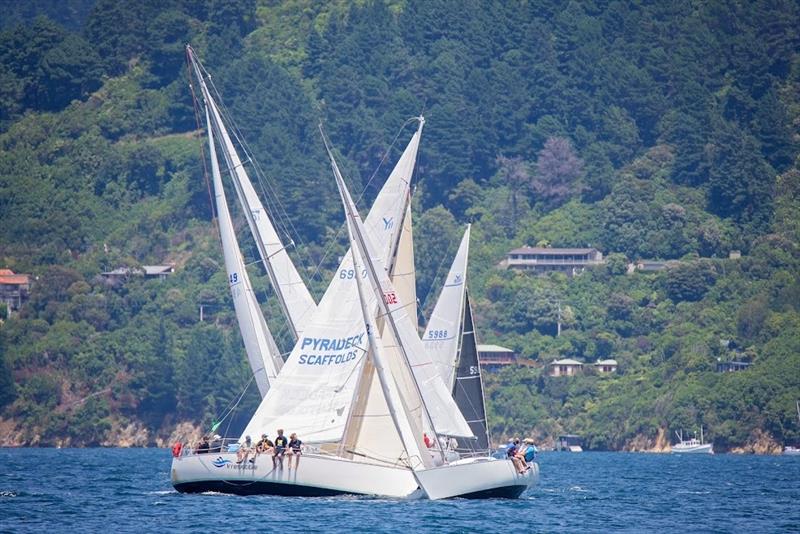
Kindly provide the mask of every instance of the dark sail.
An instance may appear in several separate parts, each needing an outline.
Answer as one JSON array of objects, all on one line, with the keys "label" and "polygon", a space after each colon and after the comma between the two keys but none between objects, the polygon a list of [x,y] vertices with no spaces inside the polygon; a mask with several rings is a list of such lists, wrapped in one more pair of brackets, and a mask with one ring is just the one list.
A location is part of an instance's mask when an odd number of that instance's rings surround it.
[{"label": "dark sail", "polygon": [[477,440],[458,439],[458,450],[484,451],[489,449],[489,441],[481,375],[471,310],[468,293],[466,293],[465,298],[461,345],[456,371],[453,394],[456,403],[464,416]]}]

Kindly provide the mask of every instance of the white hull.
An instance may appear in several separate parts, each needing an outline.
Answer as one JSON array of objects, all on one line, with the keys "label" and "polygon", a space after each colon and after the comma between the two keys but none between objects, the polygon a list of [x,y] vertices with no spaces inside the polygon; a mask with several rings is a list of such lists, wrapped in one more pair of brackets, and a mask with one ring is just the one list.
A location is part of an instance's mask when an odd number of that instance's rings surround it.
[{"label": "white hull", "polygon": [[523,474],[518,473],[510,460],[502,460],[487,457],[464,460],[436,468],[416,472],[429,499],[441,499],[457,497],[470,498],[517,498],[529,487],[538,481],[539,473],[538,463],[530,463],[531,469]]},{"label": "white hull", "polygon": [[[403,468],[362,463],[328,456],[308,455],[301,457],[298,469],[289,469],[289,457],[285,458],[283,468],[273,469],[271,456],[260,455],[254,463],[237,465],[235,452],[184,456],[173,459],[171,471],[172,484],[180,492],[193,493],[211,491],[244,495],[264,494],[290,496],[327,496],[343,494],[356,494],[405,499],[425,498],[426,494],[421,490],[411,470]],[[511,461],[480,458],[464,460],[449,465],[417,472],[431,499],[459,497],[472,498],[516,498],[538,481],[538,465],[534,463],[524,475],[517,474]]]},{"label": "white hull", "polygon": [[800,456],[800,448],[791,446],[786,446],[783,451],[781,455],[788,456]]},{"label": "white hull", "polygon": [[687,454],[685,453],[706,454],[713,454],[713,449],[711,443],[705,443],[707,444],[691,445],[678,444],[673,446],[671,450],[672,453],[680,453]]},{"label": "white hull", "polygon": [[422,496],[412,472],[408,469],[355,462],[340,458],[315,455],[302,455],[297,469],[289,469],[289,457],[285,457],[283,468],[273,468],[271,455],[260,455],[253,464],[249,463],[236,465],[236,453],[190,455],[173,459],[171,473],[172,484],[178,491],[190,493],[212,491],[244,495],[265,494],[291,496],[326,496],[344,494],[378,495],[395,498],[417,498]]}]

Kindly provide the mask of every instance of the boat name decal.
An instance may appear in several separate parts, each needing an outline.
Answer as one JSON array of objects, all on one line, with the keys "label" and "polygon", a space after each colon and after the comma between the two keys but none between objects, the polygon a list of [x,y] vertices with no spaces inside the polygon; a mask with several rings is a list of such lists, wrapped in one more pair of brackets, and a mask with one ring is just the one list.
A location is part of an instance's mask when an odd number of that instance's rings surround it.
[{"label": "boat name decal", "polygon": [[342,364],[356,359],[357,355],[356,351],[351,351],[346,353],[321,355],[311,354],[309,355],[305,354],[301,354],[299,358],[299,364],[312,365],[321,365]]},{"label": "boat name decal", "polygon": [[362,346],[364,333],[357,335],[344,338],[303,338],[301,345],[301,350],[305,350],[309,347],[315,351],[338,351],[353,347]]}]

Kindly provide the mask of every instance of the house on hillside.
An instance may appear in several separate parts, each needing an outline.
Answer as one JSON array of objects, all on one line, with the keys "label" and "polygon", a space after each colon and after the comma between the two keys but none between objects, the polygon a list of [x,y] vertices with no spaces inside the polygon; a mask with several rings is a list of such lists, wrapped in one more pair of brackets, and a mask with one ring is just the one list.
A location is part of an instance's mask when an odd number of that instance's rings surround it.
[{"label": "house on hillside", "polygon": [[511,349],[496,345],[479,344],[477,347],[480,366],[488,370],[496,370],[505,366],[517,364],[517,357],[514,351]]},{"label": "house on hillside", "polygon": [[618,365],[617,361],[613,359],[606,359],[604,360],[599,360],[593,364],[597,372],[601,374],[611,373],[615,373],[617,369]]},{"label": "house on hillside", "polygon": [[548,365],[548,374],[553,377],[566,376],[573,376],[582,371],[584,363],[571,359],[562,359],[560,360],[555,360]]},{"label": "house on hillside", "polygon": [[102,272],[101,275],[106,281],[115,284],[123,282],[132,276],[143,276],[147,278],[158,278],[162,280],[175,271],[174,265],[145,265],[140,268],[122,267],[110,271]]},{"label": "house on hillside", "polygon": [[0,301],[5,303],[9,312],[18,311],[29,296],[30,286],[30,274],[17,274],[9,269],[0,269]]},{"label": "house on hillside", "polygon": [[635,272],[657,272],[678,266],[682,263],[677,260],[668,260],[664,261],[658,260],[638,260],[635,262],[629,263],[627,267],[627,273],[632,274]]},{"label": "house on hillside", "polygon": [[736,372],[745,370],[750,367],[751,363],[744,361],[724,361],[718,360],[716,367],[716,372]]},{"label": "house on hillside", "polygon": [[586,267],[604,264],[603,254],[594,248],[555,248],[531,247],[527,246],[511,250],[502,264],[507,268],[524,270],[536,273],[545,273],[555,271],[562,272],[572,276],[583,271]]}]

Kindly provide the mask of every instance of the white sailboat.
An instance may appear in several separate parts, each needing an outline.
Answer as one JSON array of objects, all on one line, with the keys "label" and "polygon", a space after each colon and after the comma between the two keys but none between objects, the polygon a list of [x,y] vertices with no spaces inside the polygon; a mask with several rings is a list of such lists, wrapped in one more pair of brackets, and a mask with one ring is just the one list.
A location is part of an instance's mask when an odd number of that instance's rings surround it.
[{"label": "white sailboat", "polygon": [[[376,367],[384,369],[388,366],[405,370],[413,375],[415,387],[391,390],[392,379],[403,381],[403,373],[395,371],[388,376],[383,372],[378,373],[390,412],[410,458],[424,451],[420,430],[431,430],[433,436],[458,435],[442,427],[448,423],[458,423],[463,417],[458,409],[451,421],[445,421],[442,414],[453,402],[447,391],[440,392],[444,383],[432,367],[432,363],[421,345],[403,304],[387,275],[370,239],[329,150],[333,169],[345,208],[354,261],[359,265],[363,264],[367,276],[357,280],[364,318],[366,322]],[[410,464],[416,479],[427,497],[431,499],[458,497],[517,497],[538,478],[538,469],[532,469],[522,474],[518,473],[510,460],[486,457],[432,465],[423,453],[418,462]],[[378,330],[373,321],[373,311],[367,304],[365,295],[373,294],[379,306],[378,317],[387,323],[383,334],[392,341],[380,343],[376,342]],[[418,421],[407,408],[422,402],[422,429],[416,426]],[[383,349],[390,346],[397,350],[393,354],[383,355]]]},{"label": "white sailboat", "polygon": [[[258,436],[282,426],[298,433],[311,448],[304,455],[297,470],[274,468],[271,459],[260,456],[254,463],[236,464],[234,453],[180,455],[172,461],[172,484],[180,491],[216,491],[241,494],[330,495],[342,493],[373,494],[391,497],[518,496],[536,477],[537,473],[517,474],[509,462],[492,460],[437,467],[444,460],[441,449],[431,454],[422,444],[422,431],[465,437],[473,435],[423,351],[416,345],[413,358],[397,356],[407,346],[421,343],[408,316],[399,330],[394,316],[377,318],[378,294],[358,287],[366,282],[368,262],[357,263],[355,250],[343,259],[332,284],[306,321],[304,314],[298,315],[297,342],[279,375],[276,368],[265,373],[271,386],[244,433]],[[358,233],[371,243],[381,243],[380,251],[373,245],[371,261],[408,266],[409,250],[395,252],[404,240],[403,225],[410,231],[408,179],[415,160],[423,120],[418,130],[384,186],[364,224],[359,221]],[[240,201],[252,215],[258,198],[247,200],[247,177],[234,172],[242,165],[228,153],[234,151],[210,94],[204,90],[214,186],[229,279],[242,280],[243,288],[249,288],[222,187],[214,142],[214,131],[223,146]],[[249,327],[264,339],[269,332],[251,290],[234,293],[234,300],[244,294],[249,313],[237,314],[244,338]],[[391,342],[383,341],[378,323],[392,324]],[[266,342],[251,352],[274,355]],[[413,254],[410,269],[401,270],[401,276],[413,277]],[[256,240],[267,233],[251,225]],[[391,224],[403,219],[404,225]]]},{"label": "white sailboat", "polygon": [[676,431],[676,434],[679,440],[678,444],[672,446],[671,452],[684,454],[688,453],[703,454],[713,454],[713,448],[711,443],[704,443],[703,428],[701,425],[700,432],[700,438],[699,440],[695,437],[685,440],[683,438],[682,432]]},{"label": "white sailboat", "polygon": [[476,439],[472,440],[459,440],[457,449],[462,454],[489,453],[490,445],[481,373],[478,357],[477,346],[467,286],[467,269],[469,249],[470,229],[468,224],[442,289],[422,338],[425,350],[430,354],[442,380],[451,392],[460,410],[465,417]]}]

